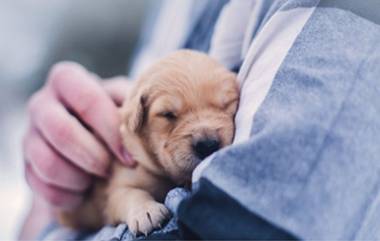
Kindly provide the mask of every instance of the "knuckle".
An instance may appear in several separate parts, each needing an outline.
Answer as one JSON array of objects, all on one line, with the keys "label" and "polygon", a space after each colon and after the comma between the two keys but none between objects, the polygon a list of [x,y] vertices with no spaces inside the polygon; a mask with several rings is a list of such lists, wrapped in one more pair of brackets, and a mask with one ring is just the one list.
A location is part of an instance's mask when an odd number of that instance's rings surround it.
[{"label": "knuckle", "polygon": [[39,160],[45,159],[44,151],[37,145],[35,143],[31,143],[27,144],[27,157],[29,160],[30,161],[35,164],[39,164],[41,161]]},{"label": "knuckle", "polygon": [[27,105],[27,109],[30,114],[32,112],[39,109],[35,107],[41,106],[40,105],[42,97],[42,90],[38,90],[40,91],[35,92],[30,98]]},{"label": "knuckle", "polygon": [[[68,62],[57,63],[52,69],[49,78],[49,82],[63,97],[68,102],[72,105],[72,108],[79,117],[84,118],[88,118],[99,103],[99,92],[91,88],[92,84],[91,81],[97,81],[92,78],[86,78],[90,75],[86,74],[83,74],[84,68],[76,63]],[[80,84],[83,88],[76,88],[68,87],[67,81],[71,81],[72,84],[75,78],[76,84]]]},{"label": "knuckle", "polygon": [[45,179],[52,180],[56,179],[56,178],[59,173],[56,167],[57,159],[58,158],[49,147],[45,146],[41,144],[37,144],[37,142],[33,142],[36,144],[31,144],[29,156],[28,158],[35,166]]},{"label": "knuckle", "polygon": [[48,79],[48,82],[52,84],[56,84],[66,80],[72,74],[74,70],[78,68],[79,65],[73,62],[65,61],[55,64],[52,68],[51,68]]}]

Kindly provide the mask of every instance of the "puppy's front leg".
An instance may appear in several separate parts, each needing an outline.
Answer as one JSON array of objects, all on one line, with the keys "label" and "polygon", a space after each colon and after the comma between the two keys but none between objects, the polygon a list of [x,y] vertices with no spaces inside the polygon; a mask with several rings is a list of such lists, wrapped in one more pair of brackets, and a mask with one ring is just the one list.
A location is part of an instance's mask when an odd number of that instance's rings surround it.
[{"label": "puppy's front leg", "polygon": [[161,227],[162,223],[170,217],[170,212],[164,205],[154,200],[154,199],[148,192],[141,189],[128,187],[119,188],[110,193],[105,212],[108,222],[116,224],[122,222],[126,222],[130,231],[134,234],[144,234],[146,235],[155,229]]}]

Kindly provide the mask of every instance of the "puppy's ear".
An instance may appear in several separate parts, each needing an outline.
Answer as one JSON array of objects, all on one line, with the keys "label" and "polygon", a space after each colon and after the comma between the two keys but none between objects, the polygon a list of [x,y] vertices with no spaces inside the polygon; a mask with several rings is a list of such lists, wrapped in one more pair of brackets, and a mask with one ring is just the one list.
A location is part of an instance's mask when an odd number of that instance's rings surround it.
[{"label": "puppy's ear", "polygon": [[146,117],[147,106],[147,96],[146,92],[142,91],[137,91],[139,92],[133,95],[124,102],[122,110],[123,125],[131,131],[135,132],[139,132],[140,131],[142,127]]}]

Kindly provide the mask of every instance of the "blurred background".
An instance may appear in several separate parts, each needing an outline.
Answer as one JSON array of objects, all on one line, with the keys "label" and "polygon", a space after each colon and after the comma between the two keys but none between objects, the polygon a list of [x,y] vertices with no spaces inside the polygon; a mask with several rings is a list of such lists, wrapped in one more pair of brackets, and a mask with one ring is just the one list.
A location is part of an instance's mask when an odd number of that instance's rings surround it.
[{"label": "blurred background", "polygon": [[26,127],[26,121],[25,104],[28,97],[44,83],[49,68],[55,63],[62,60],[70,60],[78,62],[102,77],[107,77],[126,74],[138,40],[141,28],[150,6],[155,1],[151,0],[114,0],[110,1],[92,0],[39,0],[35,1],[25,0],[1,0],[0,5],[0,128],[1,132],[0,141],[0,240],[16,239],[22,220],[29,206],[31,194],[24,180],[21,146],[21,140]]}]

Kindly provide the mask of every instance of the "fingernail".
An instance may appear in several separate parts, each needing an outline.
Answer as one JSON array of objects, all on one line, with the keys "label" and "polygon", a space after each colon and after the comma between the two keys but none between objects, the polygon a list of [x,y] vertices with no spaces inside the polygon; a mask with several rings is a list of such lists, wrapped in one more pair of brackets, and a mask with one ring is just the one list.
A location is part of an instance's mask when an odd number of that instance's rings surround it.
[{"label": "fingernail", "polygon": [[133,159],[129,152],[127,151],[123,148],[123,157],[128,161],[133,161]]},{"label": "fingernail", "polygon": [[136,163],[136,162],[128,151],[123,147],[121,147],[121,151],[123,160],[124,163],[130,166],[134,166]]}]

